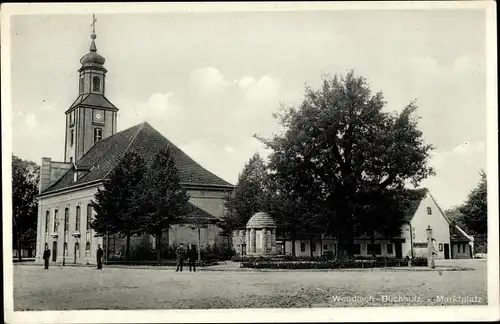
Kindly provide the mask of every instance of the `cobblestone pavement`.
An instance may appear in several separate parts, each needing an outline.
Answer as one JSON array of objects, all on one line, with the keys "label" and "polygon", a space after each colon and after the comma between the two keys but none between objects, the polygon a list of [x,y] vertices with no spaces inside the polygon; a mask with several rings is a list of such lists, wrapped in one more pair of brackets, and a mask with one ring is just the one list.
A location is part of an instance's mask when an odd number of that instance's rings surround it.
[{"label": "cobblestone pavement", "polygon": [[[51,267],[48,271],[39,266],[14,265],[14,310],[156,309],[230,308],[307,307],[386,306],[469,305],[487,305],[487,273],[486,260],[438,260],[435,271],[404,271],[396,269],[365,269],[361,271],[275,271],[205,271],[177,273],[173,270],[105,268],[101,270],[87,267]],[[457,267],[471,269],[462,271],[445,271]]]}]

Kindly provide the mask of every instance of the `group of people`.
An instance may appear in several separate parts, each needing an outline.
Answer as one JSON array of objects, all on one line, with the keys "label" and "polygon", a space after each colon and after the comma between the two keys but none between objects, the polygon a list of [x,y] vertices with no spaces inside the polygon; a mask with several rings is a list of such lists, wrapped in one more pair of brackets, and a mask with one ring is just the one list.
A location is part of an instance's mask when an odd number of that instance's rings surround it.
[{"label": "group of people", "polygon": [[[47,242],[45,245],[45,249],[43,254],[44,264],[44,269],[48,269],[49,267],[49,260],[51,255],[51,251],[49,248]],[[97,260],[97,269],[102,269],[102,265],[103,251],[100,245],[101,244],[98,244],[97,253],[96,252]]]},{"label": "group of people", "polygon": [[181,244],[180,242],[179,246],[176,251],[177,260],[177,265],[176,272],[181,271],[182,273],[184,262],[184,260],[187,258],[189,266],[189,271],[193,271],[196,272],[196,266],[195,266],[197,258],[197,252],[195,248],[194,248],[192,244],[188,244],[187,250],[182,242]]},{"label": "group of people", "polygon": [[[177,265],[176,272],[180,271],[182,272],[184,264],[185,259],[187,258],[189,266],[189,271],[193,271],[196,272],[196,268],[197,252],[192,244],[188,244],[187,250],[182,242],[180,244],[176,251],[177,260]],[[48,244],[45,244],[45,250],[43,254],[44,264],[44,269],[49,269],[49,261],[51,254]],[[96,252],[97,260],[97,269],[102,269],[102,265],[103,251],[100,245],[98,243],[97,254]]]}]

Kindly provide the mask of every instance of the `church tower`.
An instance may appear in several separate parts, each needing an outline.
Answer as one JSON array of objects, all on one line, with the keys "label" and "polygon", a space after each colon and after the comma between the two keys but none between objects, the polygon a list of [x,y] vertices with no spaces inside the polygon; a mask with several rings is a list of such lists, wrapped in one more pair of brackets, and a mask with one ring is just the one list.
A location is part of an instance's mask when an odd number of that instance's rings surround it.
[{"label": "church tower", "polygon": [[105,96],[106,75],[107,71],[104,67],[105,58],[97,53],[95,41],[96,37],[95,30],[95,24],[96,20],[94,15],[92,26],[93,30],[91,37],[92,41],[90,47],[89,52],[81,58],[80,62],[82,66],[79,70],[79,94],[77,98],[66,112],[65,145],[65,162],[75,163],[97,142],[116,133],[117,115],[118,110]]}]

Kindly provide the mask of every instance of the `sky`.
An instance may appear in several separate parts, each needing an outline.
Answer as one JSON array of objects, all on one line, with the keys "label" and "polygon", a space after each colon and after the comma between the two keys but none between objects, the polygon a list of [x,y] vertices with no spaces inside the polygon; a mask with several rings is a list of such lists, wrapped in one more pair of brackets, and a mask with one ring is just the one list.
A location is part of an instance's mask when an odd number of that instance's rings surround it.
[{"label": "sky", "polygon": [[[97,51],[106,58],[106,96],[118,109],[118,131],[146,121],[203,166],[234,185],[244,165],[253,154],[258,152],[265,157],[269,153],[252,135],[269,136],[280,129],[272,115],[281,105],[298,106],[303,98],[305,84],[317,88],[324,74],[344,74],[351,70],[368,80],[373,93],[383,91],[388,111],[399,111],[416,98],[420,126],[426,142],[435,146],[431,163],[438,175],[423,182],[444,210],[461,204],[480,179],[479,172],[486,167],[486,65],[485,12],[480,10],[370,10],[345,11],[115,14],[97,14]],[[92,16],[88,14],[80,15],[12,16],[11,24],[12,149],[17,156],[40,163],[42,157],[63,160],[65,111],[77,97],[79,60],[89,50]]]}]

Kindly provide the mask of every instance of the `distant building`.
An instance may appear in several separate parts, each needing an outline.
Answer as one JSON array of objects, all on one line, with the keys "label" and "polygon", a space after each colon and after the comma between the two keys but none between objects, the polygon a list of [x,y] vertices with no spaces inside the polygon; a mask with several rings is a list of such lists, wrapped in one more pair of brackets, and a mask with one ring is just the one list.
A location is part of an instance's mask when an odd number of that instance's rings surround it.
[{"label": "distant building", "polygon": [[[116,133],[118,108],[105,97],[106,79],[105,59],[97,51],[95,43],[96,36],[93,32],[89,53],[81,58],[79,73],[79,93],[77,98],[66,112],[64,161],[53,161],[49,158],[42,158],[41,171],[36,249],[36,259],[40,262],[45,243],[52,251],[52,262],[62,262],[63,258],[69,263],[95,263],[97,243],[112,255],[118,254],[124,243],[121,239],[96,236],[89,224],[95,212],[89,205],[98,189],[120,161],[125,153],[132,151],[138,153],[146,162],[150,161],[159,150],[169,146],[180,175],[181,183],[191,197],[189,202],[190,210],[189,214],[184,216],[183,224],[175,225],[163,235],[170,244],[179,242],[197,244],[199,234],[202,247],[209,245],[219,244],[224,240],[219,236],[220,230],[215,223],[223,214],[223,199],[225,194],[233,190],[233,186],[202,167],[146,122]],[[154,249],[154,242],[148,234],[138,237],[133,237],[131,241],[132,245],[141,244]],[[193,222],[206,224],[205,228],[197,229]]]}]

